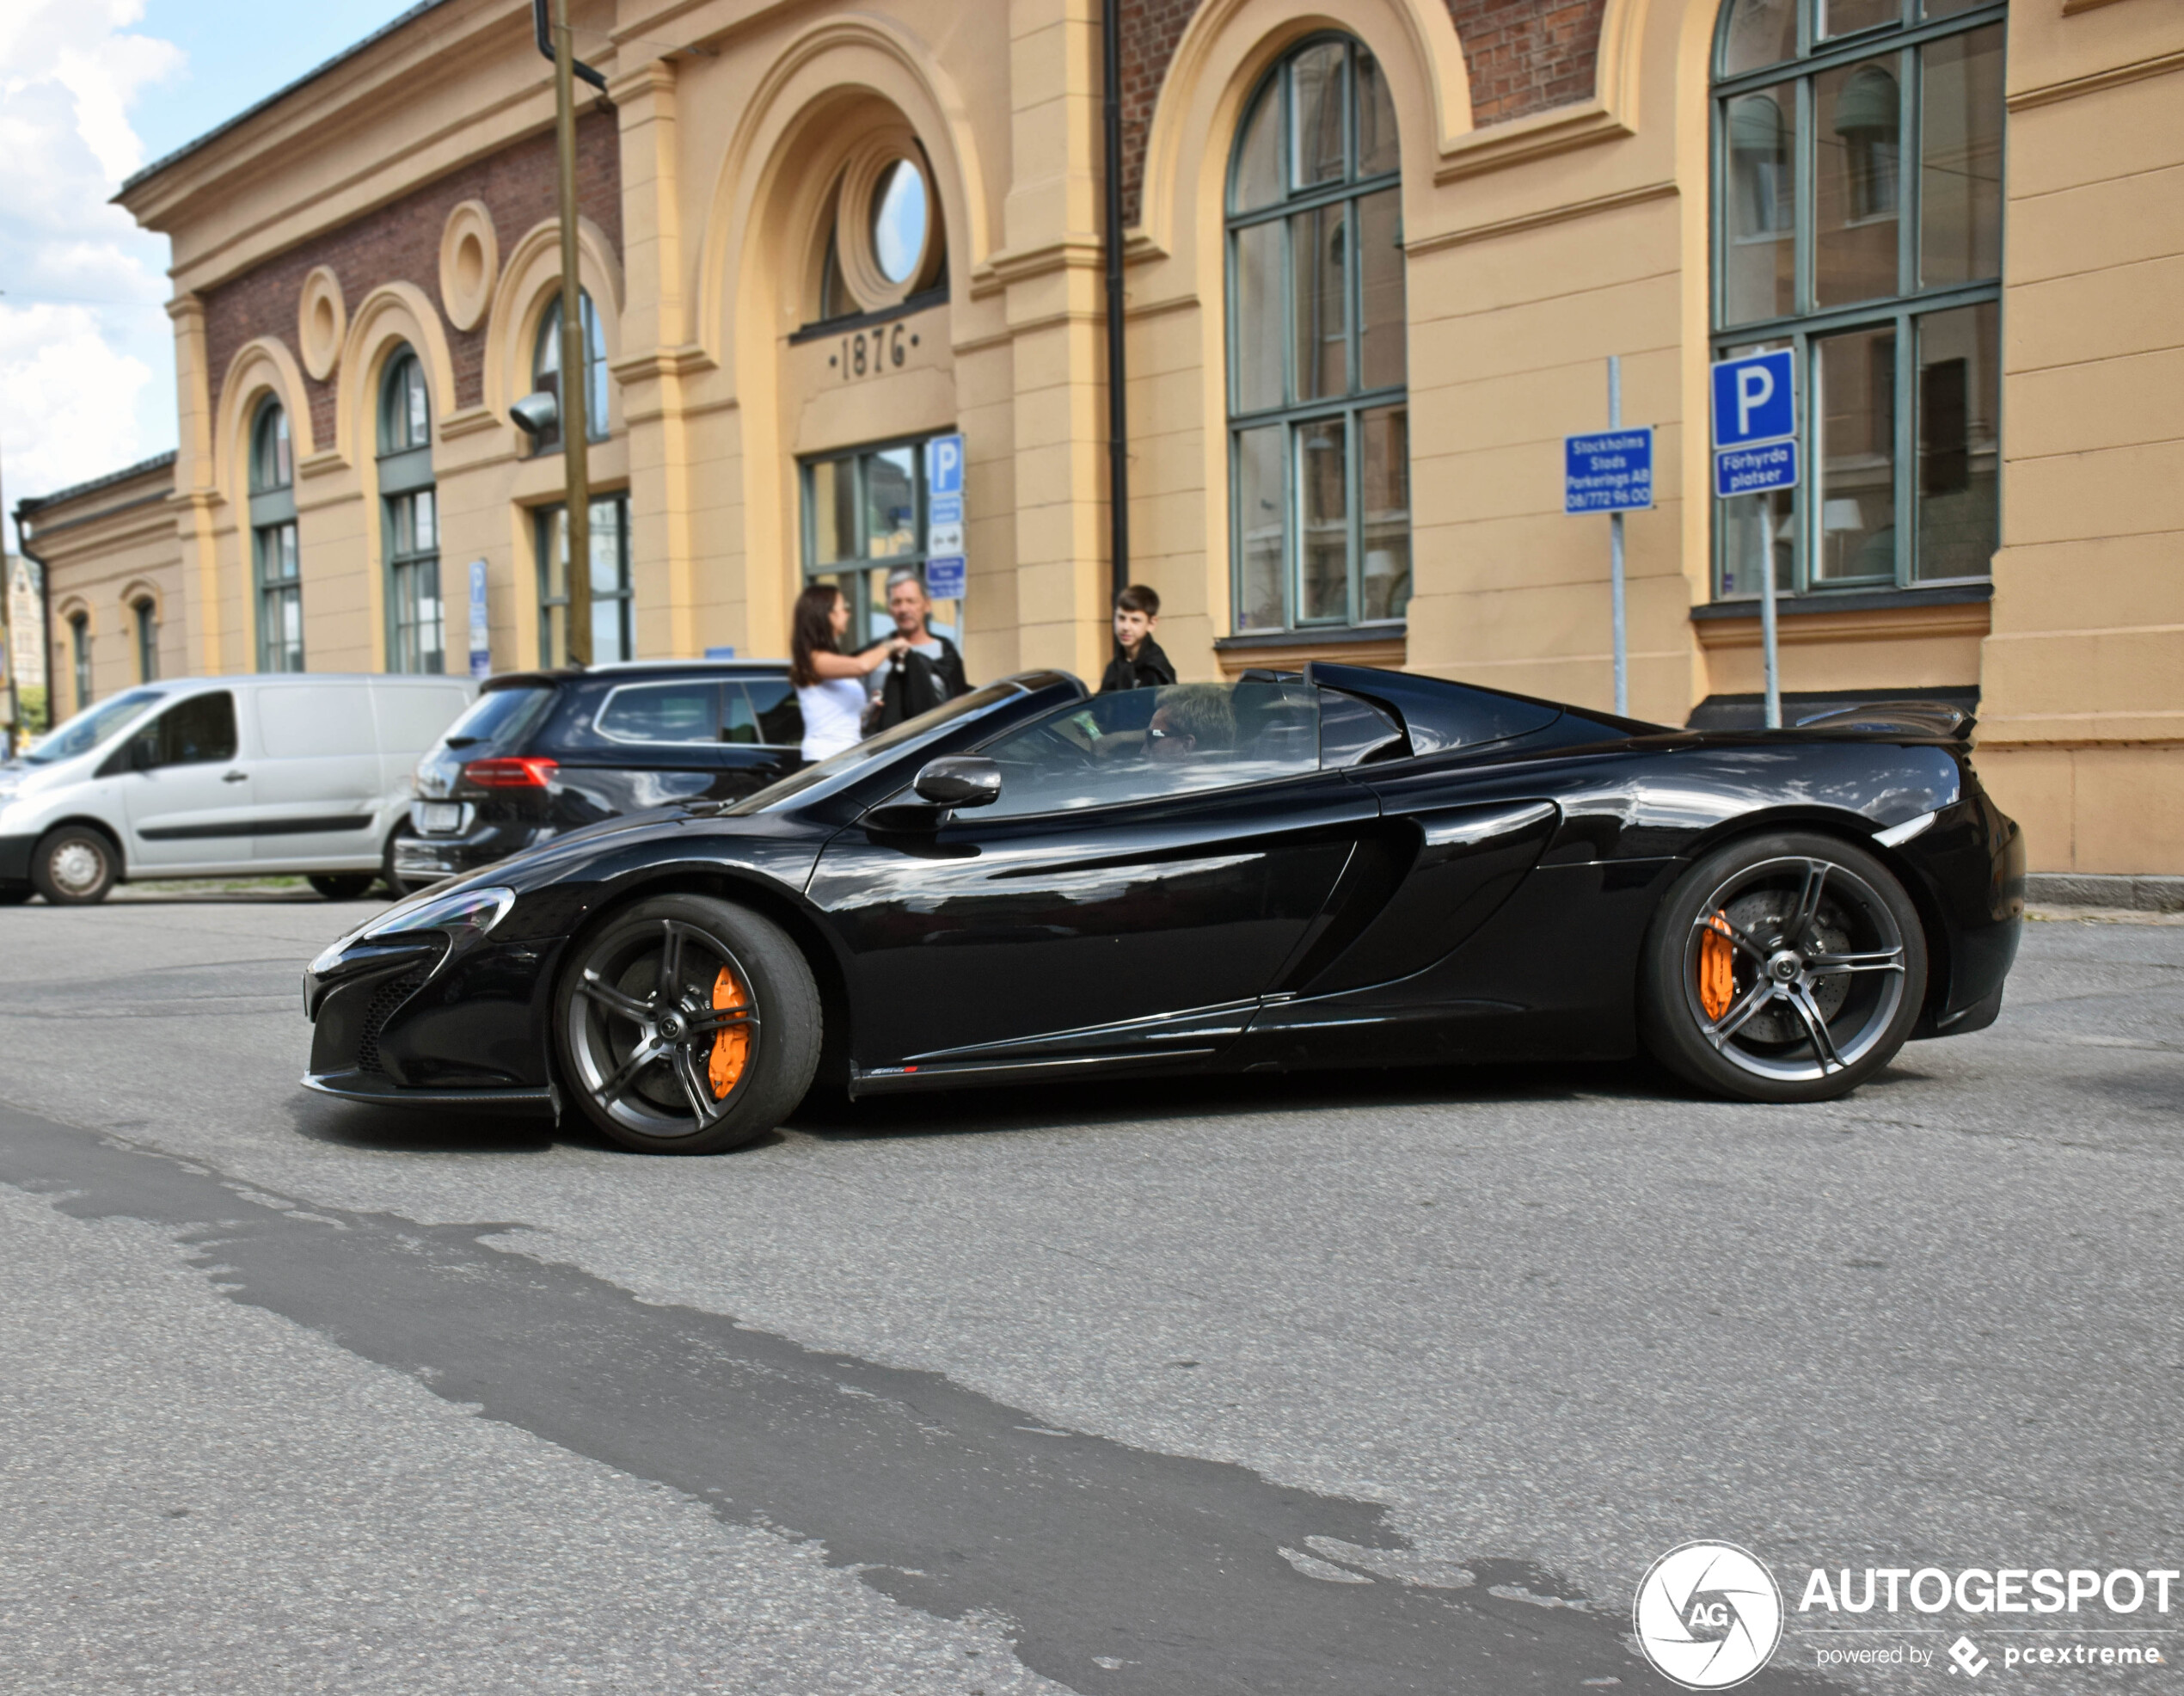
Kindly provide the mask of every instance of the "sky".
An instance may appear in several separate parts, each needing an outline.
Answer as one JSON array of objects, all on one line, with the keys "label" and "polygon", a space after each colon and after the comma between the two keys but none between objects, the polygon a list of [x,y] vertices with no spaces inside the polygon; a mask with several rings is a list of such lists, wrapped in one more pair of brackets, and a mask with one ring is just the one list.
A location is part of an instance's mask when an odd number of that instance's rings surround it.
[{"label": "sky", "polygon": [[177,430],[166,237],[142,231],[110,199],[126,176],[208,131],[401,15],[410,0],[0,0],[0,495],[11,515],[15,501],[114,470],[175,446]]}]

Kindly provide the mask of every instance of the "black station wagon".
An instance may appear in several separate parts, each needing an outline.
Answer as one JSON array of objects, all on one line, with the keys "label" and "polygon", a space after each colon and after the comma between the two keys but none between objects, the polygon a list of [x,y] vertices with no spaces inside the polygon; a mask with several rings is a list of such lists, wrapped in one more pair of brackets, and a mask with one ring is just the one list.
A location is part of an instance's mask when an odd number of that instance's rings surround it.
[{"label": "black station wagon", "polygon": [[576,827],[674,802],[738,799],[754,793],[798,767],[804,727],[785,661],[637,661],[509,673],[488,679],[476,701],[418,762],[409,833],[396,838],[390,855],[390,880],[399,891],[474,870]]}]

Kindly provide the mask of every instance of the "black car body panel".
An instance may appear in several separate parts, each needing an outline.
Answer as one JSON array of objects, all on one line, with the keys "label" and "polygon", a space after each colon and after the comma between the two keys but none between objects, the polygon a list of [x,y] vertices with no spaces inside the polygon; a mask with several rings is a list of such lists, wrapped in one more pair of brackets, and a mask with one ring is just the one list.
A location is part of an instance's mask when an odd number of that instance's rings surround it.
[{"label": "black car body panel", "polygon": [[1077,679],[1053,672],[1009,679],[742,802],[696,797],[570,831],[431,894],[506,888],[513,900],[488,935],[360,933],[327,950],[306,974],[314,1087],[364,1097],[535,1101],[555,1087],[550,1022],[560,960],[594,918],[641,894],[694,889],[755,906],[789,930],[821,982],[853,1093],[1077,1074],[1632,1054],[1640,951],[1661,897],[1694,858],[1737,835],[1791,827],[1830,831],[1868,847],[1899,874],[1924,920],[1931,961],[1921,1036],[1976,1029],[1993,1017],[2021,926],[2022,837],[1980,789],[1964,741],[1921,722],[1740,734],[1673,731],[1463,685],[1349,667],[1313,667],[1280,685],[1317,700],[1322,763],[1272,778],[1058,812],[945,814],[918,801],[911,780],[929,759],[986,749],[1021,728],[1062,722],[1089,704]]}]

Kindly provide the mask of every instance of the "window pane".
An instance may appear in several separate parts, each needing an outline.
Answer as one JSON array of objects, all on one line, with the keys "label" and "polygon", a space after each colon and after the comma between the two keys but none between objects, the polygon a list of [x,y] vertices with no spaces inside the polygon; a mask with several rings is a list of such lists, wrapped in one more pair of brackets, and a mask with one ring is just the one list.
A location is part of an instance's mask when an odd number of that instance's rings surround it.
[{"label": "window pane", "polygon": [[1838,69],[1814,79],[1817,136],[1815,287],[1819,305],[1828,307],[1891,295],[1899,289],[1898,214],[1900,198],[1900,95],[1893,58]]},{"label": "window pane", "polygon": [[1817,581],[1894,577],[1897,544],[1894,500],[1894,396],[1896,338],[1893,327],[1831,337],[1818,343],[1820,496],[1819,551],[1811,576]]},{"label": "window pane", "polygon": [[1998,491],[1999,307],[1989,303],[1925,316],[1918,321],[1918,578],[1924,579],[1988,576],[1998,541]]},{"label": "window pane", "polygon": [[1281,198],[1284,192],[1281,172],[1279,125],[1280,108],[1279,77],[1265,90],[1247,120],[1236,158],[1231,204],[1235,211],[1244,212],[1269,205]]},{"label": "window pane", "polygon": [[414,512],[414,546],[420,550],[430,550],[437,546],[436,506],[434,490],[428,489],[419,491],[411,497]]},{"label": "window pane", "polygon": [[1831,39],[1886,24],[1899,22],[1904,15],[1903,0],[1816,0],[1816,38]]},{"label": "window pane", "polygon": [[1402,384],[1406,378],[1405,278],[1399,191],[1392,189],[1361,199],[1357,204],[1360,271],[1361,324],[1360,339],[1361,387],[1371,390]]},{"label": "window pane", "polygon": [[825,461],[807,466],[811,498],[812,535],[809,559],[813,564],[826,564],[851,556],[856,550],[853,480],[849,462]]},{"label": "window pane", "polygon": [[430,438],[426,394],[420,367],[414,359],[408,364],[405,374],[408,445],[413,446],[425,444]]},{"label": "window pane", "polygon": [[1723,45],[1722,75],[1730,76],[1788,60],[1796,55],[1796,0],[1736,0]]},{"label": "window pane", "polygon": [[599,712],[595,726],[601,735],[617,741],[710,745],[721,739],[718,685],[709,678],[615,689]]},{"label": "window pane", "polygon": [[1340,179],[1345,174],[1343,75],[1346,49],[1340,42],[1323,42],[1300,53],[1291,64],[1292,185],[1298,188]]},{"label": "window pane", "polygon": [[1358,175],[1362,178],[1395,170],[1399,167],[1398,136],[1392,103],[1383,75],[1371,55],[1360,46],[1356,52],[1356,101],[1358,111]]},{"label": "window pane", "polygon": [[1237,230],[1234,236],[1235,292],[1237,318],[1236,331],[1236,411],[1243,414],[1283,404],[1285,399],[1282,352],[1286,335],[1280,288],[1283,223],[1273,221]]},{"label": "window pane", "polygon": [[1360,587],[1360,618],[1368,621],[1404,617],[1411,590],[1410,526],[1407,407],[1369,409],[1359,415],[1359,444],[1363,511],[1364,554]]},{"label": "window pane", "polygon": [[919,550],[916,528],[916,449],[903,447],[869,455],[865,458],[868,557],[884,558],[911,554]]},{"label": "window pane", "polygon": [[1347,205],[1334,205],[1294,215],[1290,219],[1293,284],[1295,398],[1299,402],[1340,395],[1348,392],[1346,265]]},{"label": "window pane", "polygon": [[1236,439],[1236,512],[1239,532],[1237,551],[1241,569],[1236,618],[1239,630],[1279,629],[1285,624],[1284,581],[1287,553],[1284,427],[1277,426],[1239,432]]},{"label": "window pane", "polygon": [[1762,586],[1761,574],[1770,554],[1775,561],[1777,593],[1793,592],[1794,543],[1793,490],[1782,489],[1733,497],[1720,503],[1723,544],[1718,597],[1727,599],[1759,594]]},{"label": "window pane", "polygon": [[1932,41],[1922,52],[1921,284],[1925,286],[1954,285],[1998,276],[2000,271],[2003,98],[2003,31],[1997,26]]},{"label": "window pane", "polygon": [[1795,310],[1795,205],[1796,112],[1795,84],[1787,83],[1732,100],[1725,114],[1729,157],[1724,187],[1727,197],[1722,257],[1725,323],[1738,323],[1788,315]]},{"label": "window pane", "polygon": [[1299,426],[1297,431],[1301,537],[1300,623],[1348,618],[1348,505],[1346,421],[1337,418]]}]

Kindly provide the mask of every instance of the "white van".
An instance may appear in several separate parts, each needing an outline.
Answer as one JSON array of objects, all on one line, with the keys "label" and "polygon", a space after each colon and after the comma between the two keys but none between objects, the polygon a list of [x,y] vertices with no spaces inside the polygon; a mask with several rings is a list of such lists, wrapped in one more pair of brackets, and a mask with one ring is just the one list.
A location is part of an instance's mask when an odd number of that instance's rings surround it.
[{"label": "white van", "polygon": [[358,897],[389,871],[391,837],[407,826],[413,767],[472,699],[476,685],[459,677],[300,673],[198,679],[144,685],[93,704],[0,768],[0,905],[22,902],[34,890],[55,905],[96,902],[119,881],[302,873],[330,900]]}]

